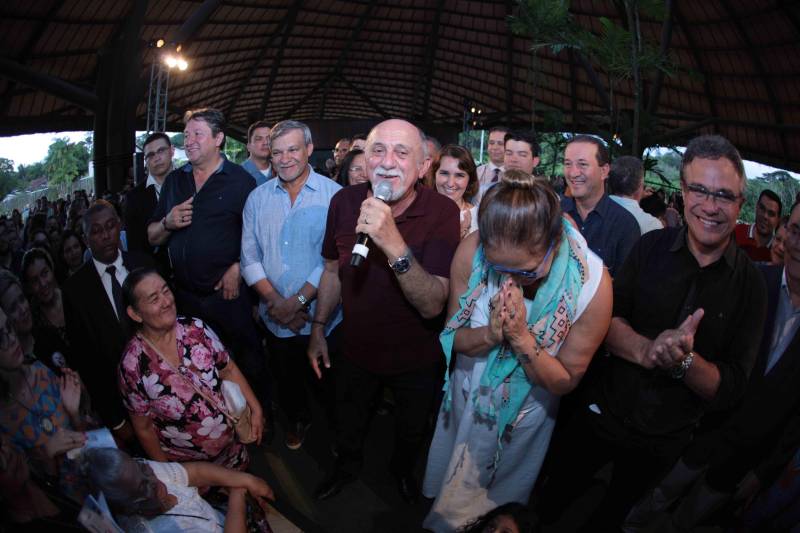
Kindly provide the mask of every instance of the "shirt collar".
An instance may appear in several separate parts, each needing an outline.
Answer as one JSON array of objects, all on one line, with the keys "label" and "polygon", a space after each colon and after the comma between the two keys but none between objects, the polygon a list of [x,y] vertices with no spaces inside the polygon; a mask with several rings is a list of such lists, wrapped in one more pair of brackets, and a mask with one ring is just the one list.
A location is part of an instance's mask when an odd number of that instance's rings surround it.
[{"label": "shirt collar", "polygon": [[110,266],[115,266],[118,271],[124,266],[123,263],[122,253],[118,250],[117,258],[110,264],[106,264],[99,261],[92,255],[92,260],[98,273],[102,277],[106,272],[106,268]]},{"label": "shirt collar", "polygon": [[[670,252],[677,252],[684,248],[690,253],[692,252],[688,249],[687,238],[688,226],[682,226],[678,232],[672,244],[669,249]],[[729,242],[722,256],[729,267],[734,269],[736,260],[736,256],[738,248],[735,243],[735,240],[731,234]]]},{"label": "shirt collar", "polygon": [[[224,154],[225,153],[220,153],[222,160],[220,164],[217,168],[211,175],[214,175],[223,171],[226,164],[229,164],[229,162]],[[182,171],[187,173],[191,173],[193,169],[191,162],[187,162],[181,169]]]},{"label": "shirt collar", "polygon": [[152,186],[155,188],[156,192],[160,194],[162,184],[157,181],[153,175],[148,175],[148,178],[145,185],[145,188]]},{"label": "shirt collar", "polygon": [[[312,190],[315,191],[319,190],[321,186],[320,179],[329,179],[322,176],[315,172],[313,168],[309,164],[309,175],[303,187],[307,187]],[[278,174],[275,174],[273,179],[269,180],[268,183],[274,182],[273,187],[274,190],[285,190],[283,183]]]}]

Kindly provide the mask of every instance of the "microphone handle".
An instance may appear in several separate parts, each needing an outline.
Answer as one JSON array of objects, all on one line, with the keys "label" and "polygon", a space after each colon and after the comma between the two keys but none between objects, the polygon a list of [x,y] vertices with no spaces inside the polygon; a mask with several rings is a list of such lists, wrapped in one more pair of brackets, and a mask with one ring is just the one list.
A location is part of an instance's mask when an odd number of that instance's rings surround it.
[{"label": "microphone handle", "polygon": [[350,265],[356,267],[360,265],[367,256],[368,252],[369,235],[360,232],[357,236],[357,240],[351,255]]}]

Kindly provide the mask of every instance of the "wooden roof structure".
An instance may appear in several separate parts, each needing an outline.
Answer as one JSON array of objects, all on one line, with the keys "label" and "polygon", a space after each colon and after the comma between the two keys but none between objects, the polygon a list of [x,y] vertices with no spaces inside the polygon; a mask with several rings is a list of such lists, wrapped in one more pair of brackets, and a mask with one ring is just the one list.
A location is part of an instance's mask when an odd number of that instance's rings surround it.
[{"label": "wooden roof structure", "polygon": [[[116,40],[135,4],[147,3],[140,34],[142,95],[136,115],[144,123],[150,66],[160,51],[147,45],[160,38],[180,43],[190,69],[172,76],[170,88],[170,122],[177,122],[182,109],[210,105],[225,110],[233,127],[241,131],[255,118],[342,121],[403,117],[422,123],[460,126],[466,101],[483,109],[485,124],[531,122],[530,43],[510,33],[506,18],[517,8],[514,0],[148,0],[5,0],[0,8],[0,135],[91,128],[100,54]],[[701,132],[717,132],[729,138],[745,157],[800,172],[800,2],[792,0],[671,0],[672,14],[666,23],[642,20],[641,33],[667,46],[676,62],[695,75],[679,75],[644,85],[648,106],[652,106],[664,142],[681,143]],[[542,54],[536,106],[563,111],[566,130],[585,131],[585,117],[606,111],[608,95],[602,89],[603,69],[567,50]],[[600,16],[622,22],[624,15],[611,0],[572,0],[570,9],[577,24],[598,33]],[[615,92],[616,104],[622,109],[633,107],[632,86],[624,82]]]}]

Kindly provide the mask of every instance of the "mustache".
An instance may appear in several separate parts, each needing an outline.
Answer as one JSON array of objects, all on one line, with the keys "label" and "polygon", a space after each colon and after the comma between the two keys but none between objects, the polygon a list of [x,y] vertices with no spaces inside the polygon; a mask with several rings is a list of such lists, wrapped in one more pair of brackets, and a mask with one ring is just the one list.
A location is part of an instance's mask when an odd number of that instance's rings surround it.
[{"label": "mustache", "polygon": [[380,177],[384,178],[395,177],[404,178],[404,173],[397,169],[385,169],[381,167],[377,167],[373,172],[375,177]]}]

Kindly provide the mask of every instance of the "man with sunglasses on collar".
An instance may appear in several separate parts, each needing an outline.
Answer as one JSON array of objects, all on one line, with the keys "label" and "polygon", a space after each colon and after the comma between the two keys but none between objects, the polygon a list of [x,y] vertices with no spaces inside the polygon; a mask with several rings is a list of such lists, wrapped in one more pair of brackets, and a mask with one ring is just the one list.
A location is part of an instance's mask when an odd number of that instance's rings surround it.
[{"label": "man with sunglasses on collar", "polygon": [[686,228],[668,228],[647,233],[635,245],[614,280],[614,312],[606,343],[611,356],[604,375],[580,395],[576,412],[563,428],[562,446],[552,448],[569,460],[570,476],[554,471],[548,484],[542,486],[540,506],[544,523],[554,523],[592,482],[595,472],[611,460],[614,473],[603,501],[586,523],[599,532],[619,527],[631,507],[648,486],[665,474],[685,449],[705,414],[729,411],[742,396],[759,347],[766,310],[766,290],[762,277],[744,252],[735,245],[732,235],[743,201],[746,182],[742,160],[736,148],[723,137],[707,135],[696,138],[687,146],[680,170]]}]

